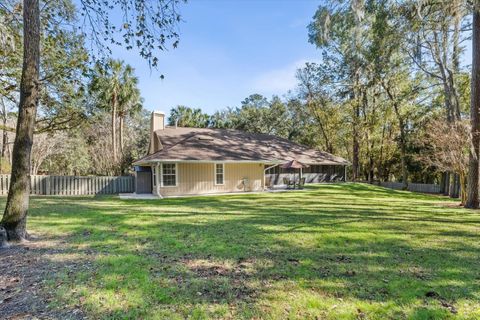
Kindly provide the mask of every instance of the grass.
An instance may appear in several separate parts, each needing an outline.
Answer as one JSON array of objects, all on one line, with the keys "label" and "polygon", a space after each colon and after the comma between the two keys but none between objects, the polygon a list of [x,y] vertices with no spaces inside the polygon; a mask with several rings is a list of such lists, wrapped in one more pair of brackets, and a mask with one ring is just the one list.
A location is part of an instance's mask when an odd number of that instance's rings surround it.
[{"label": "grass", "polygon": [[77,260],[83,267],[58,271],[49,281],[49,285],[56,293],[51,306],[80,306],[90,318],[133,319],[209,319],[213,318],[300,319],[480,319],[480,212],[460,208],[447,198],[391,190],[361,184],[314,185],[302,192],[181,198],[158,200],[121,200],[115,197],[80,198],[40,197],[32,199],[29,224],[29,230],[44,237],[66,240],[64,255]]}]

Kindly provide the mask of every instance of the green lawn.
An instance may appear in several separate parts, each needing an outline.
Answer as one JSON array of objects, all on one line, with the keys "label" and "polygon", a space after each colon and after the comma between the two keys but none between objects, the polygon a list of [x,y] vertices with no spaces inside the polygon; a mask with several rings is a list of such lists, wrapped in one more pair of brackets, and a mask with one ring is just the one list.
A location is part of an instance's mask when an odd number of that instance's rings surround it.
[{"label": "green lawn", "polygon": [[300,192],[181,198],[158,200],[120,200],[115,197],[80,198],[38,197],[32,199],[29,228],[34,234],[65,241],[64,259],[77,260],[81,266],[73,270],[64,268],[48,281],[48,288],[56,292],[52,307],[67,305],[80,307],[91,318],[196,319],[225,318],[272,319],[480,319],[480,212],[458,208],[449,198],[416,194],[360,184],[317,185]]}]

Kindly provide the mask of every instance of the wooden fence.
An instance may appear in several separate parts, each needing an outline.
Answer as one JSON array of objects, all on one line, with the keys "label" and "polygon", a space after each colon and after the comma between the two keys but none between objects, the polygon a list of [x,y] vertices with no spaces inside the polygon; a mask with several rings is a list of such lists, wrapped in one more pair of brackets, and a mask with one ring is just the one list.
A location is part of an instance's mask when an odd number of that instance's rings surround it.
[{"label": "wooden fence", "polygon": [[[437,184],[429,184],[413,183],[409,183],[408,186],[408,190],[413,192],[432,193],[441,193],[441,186]],[[403,183],[397,182],[380,182],[379,185],[383,187],[400,190],[404,189],[403,188]]]},{"label": "wooden fence", "polygon": [[[87,195],[106,194],[129,193],[134,192],[135,186],[134,176],[56,176],[32,175],[30,179],[31,183],[31,194],[38,195]],[[7,195],[10,182],[10,175],[0,175],[0,195]]]}]

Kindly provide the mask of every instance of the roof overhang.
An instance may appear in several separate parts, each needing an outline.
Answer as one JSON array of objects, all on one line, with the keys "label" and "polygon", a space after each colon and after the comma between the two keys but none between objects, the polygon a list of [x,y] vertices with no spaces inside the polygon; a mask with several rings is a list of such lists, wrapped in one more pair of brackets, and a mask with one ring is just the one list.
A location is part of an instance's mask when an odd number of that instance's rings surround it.
[{"label": "roof overhang", "polygon": [[138,161],[134,162],[133,165],[151,165],[153,164],[169,162],[170,163],[263,163],[268,164],[272,162],[269,160],[229,160],[208,159],[204,160],[193,160],[171,159],[152,159],[154,160]]},{"label": "roof overhang", "polygon": [[[137,161],[132,164],[135,166],[139,166],[152,165],[160,163],[167,163],[165,162],[172,163],[260,163],[268,165],[278,165],[284,163],[289,160],[273,160],[269,159],[269,160],[264,159],[252,160],[220,160],[216,159],[196,160],[169,159],[153,159],[151,160],[141,161]],[[312,165],[342,165],[346,166],[351,164],[349,163],[341,163],[329,161],[322,162],[304,162],[305,164]]]}]

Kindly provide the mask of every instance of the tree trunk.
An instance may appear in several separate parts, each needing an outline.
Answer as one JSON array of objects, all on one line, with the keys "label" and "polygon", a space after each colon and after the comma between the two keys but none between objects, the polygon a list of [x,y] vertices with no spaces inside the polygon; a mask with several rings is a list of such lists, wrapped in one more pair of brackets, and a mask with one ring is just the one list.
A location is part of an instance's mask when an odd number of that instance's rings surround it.
[{"label": "tree trunk", "polygon": [[30,182],[30,161],[39,92],[39,70],[40,48],[40,21],[39,0],[24,0],[23,8],[24,38],[23,64],[20,88],[20,99],[14,146],[13,150],[12,169],[10,186],[6,206],[1,224],[6,230],[9,241],[21,241],[27,237],[26,225],[27,215],[29,204]]},{"label": "tree trunk", "polygon": [[307,104],[307,106],[309,109],[313,114],[319,126],[320,130],[325,142],[325,151],[326,151],[333,154],[334,153],[333,146],[325,130],[322,118],[318,112],[316,105],[313,101],[313,94],[310,89],[308,89]]},{"label": "tree trunk", "polygon": [[442,172],[440,178],[440,186],[441,188],[440,193],[444,194],[445,192],[446,186],[445,188],[446,181],[446,177],[447,173],[446,172]]},{"label": "tree trunk", "polygon": [[368,179],[369,183],[373,183],[374,181],[374,169],[375,165],[373,156],[371,155],[370,154],[369,167],[369,172]]},{"label": "tree trunk", "polygon": [[446,196],[448,196],[450,192],[450,184],[451,174],[450,172],[446,172],[445,174],[444,187],[443,195]]},{"label": "tree trunk", "polygon": [[354,114],[353,127],[353,136],[352,169],[352,181],[357,181],[359,176],[359,148],[358,133],[358,129],[357,124],[359,116],[359,107],[355,106]]},{"label": "tree trunk", "polygon": [[386,123],[383,124],[382,132],[380,150],[379,160],[378,171],[378,178],[379,180],[384,179],[383,158],[383,154],[385,135],[386,127]]},{"label": "tree trunk", "polygon": [[382,81],[382,85],[386,92],[394,107],[394,111],[399,123],[400,135],[399,143],[401,160],[402,182],[403,186],[402,187],[403,191],[408,189],[408,171],[406,161],[406,133],[405,129],[406,127],[405,122],[400,112],[400,107],[394,94],[390,89],[389,85],[383,82]]},{"label": "tree trunk", "polygon": [[2,121],[3,125],[2,132],[2,146],[0,158],[0,174],[3,174],[3,164],[6,159],[6,154],[8,142],[8,134],[6,130],[7,120],[7,110],[3,98],[2,101]]},{"label": "tree trunk", "polygon": [[[407,191],[408,187],[408,171],[406,161],[406,141],[405,126],[403,120],[403,118],[399,115],[397,116],[399,117],[400,133],[400,147],[401,159],[402,181],[403,186],[402,189]],[[398,114],[398,110],[397,109],[397,114]]]},{"label": "tree trunk", "polygon": [[465,204],[467,200],[467,188],[465,174],[461,174],[460,177],[460,189],[461,205],[465,205]]},{"label": "tree trunk", "polygon": [[467,185],[467,200],[464,207],[471,208],[479,208],[479,194],[478,189],[479,185],[479,167],[480,145],[480,77],[480,11],[480,0],[475,0],[473,8],[472,37],[472,66],[471,89],[471,108],[470,106],[471,136],[472,144],[470,148],[469,157],[469,165]]},{"label": "tree trunk", "polygon": [[[4,129],[3,128],[2,137],[2,146],[1,155],[2,161],[6,159],[7,157],[6,158],[8,147],[8,142],[9,144],[8,137],[8,132]],[[6,123],[6,121],[3,122]]]},{"label": "tree trunk", "polygon": [[112,107],[111,124],[112,138],[113,158],[115,164],[116,166],[117,160],[117,146],[116,127],[116,116],[117,112],[116,108],[117,104],[117,98],[115,93],[114,92],[112,99]]},{"label": "tree trunk", "polygon": [[454,198],[455,186],[455,173],[451,173],[450,183],[449,187],[449,191],[448,196],[452,198]]},{"label": "tree trunk", "polygon": [[119,116],[119,131],[120,149],[120,153],[123,158],[124,147],[123,149],[124,143],[124,118],[123,116]]},{"label": "tree trunk", "polygon": [[452,176],[451,182],[451,186],[450,190],[449,195],[451,198],[457,198],[459,197],[460,181],[459,175],[456,173],[455,172]]}]

